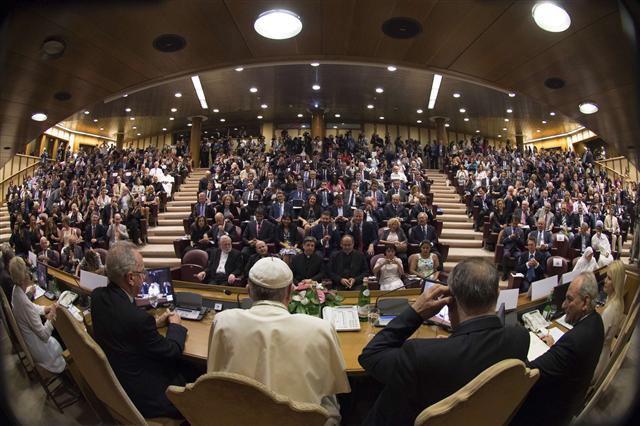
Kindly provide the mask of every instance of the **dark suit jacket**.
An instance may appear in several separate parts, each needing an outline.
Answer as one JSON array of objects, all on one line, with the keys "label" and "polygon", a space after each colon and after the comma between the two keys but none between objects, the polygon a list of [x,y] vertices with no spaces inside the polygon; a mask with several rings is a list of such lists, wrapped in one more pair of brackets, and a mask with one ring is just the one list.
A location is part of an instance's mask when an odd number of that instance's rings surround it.
[{"label": "dark suit jacket", "polygon": [[[570,247],[579,251],[582,252],[582,234],[578,233],[576,234],[575,234]],[[591,247],[591,234],[586,234],[585,243],[585,248],[587,247]]]},{"label": "dark suit jacket", "polygon": [[261,224],[259,235],[257,232],[257,225],[256,221],[250,221],[246,226],[243,233],[242,238],[244,243],[247,244],[249,240],[258,239],[263,241],[266,243],[270,243],[274,242],[275,234],[275,225],[268,220],[264,219]]},{"label": "dark suit jacket", "polygon": [[[215,213],[213,206],[213,205],[209,204],[204,206],[204,216],[211,219],[214,217]],[[201,215],[200,212],[201,214],[200,204],[196,203],[193,208],[191,213],[192,217],[194,220]]]},{"label": "dark suit jacket", "polygon": [[[321,241],[323,237],[324,232],[323,225],[319,223],[309,228],[309,236],[313,236],[317,240],[316,249],[318,250],[322,250],[323,246]],[[330,236],[329,245],[329,252],[338,249],[340,244],[340,235],[333,224],[328,226],[328,232]]]},{"label": "dark suit jacket", "polygon": [[406,209],[402,203],[398,205],[397,212],[392,203],[388,203],[384,208],[384,215],[387,220],[396,217],[400,218],[402,220],[406,220],[408,217],[408,213]]},{"label": "dark suit jacket", "polygon": [[572,416],[578,413],[597,365],[604,341],[604,328],[602,320],[599,314],[594,312],[588,315],[578,322],[571,330],[566,333],[544,354],[532,361],[527,363],[530,368],[536,368],[540,370],[540,377],[534,386],[520,409],[512,421],[511,425],[564,425],[568,424]]},{"label": "dark suit jacket", "polygon": [[[95,225],[95,237],[98,242],[104,242],[106,235],[106,228],[100,224]],[[86,246],[91,246],[92,232],[92,224],[89,223],[85,226],[83,238]]]},{"label": "dark suit jacket", "polygon": [[[352,217],[353,211],[350,206],[344,205],[343,208],[342,217],[346,218],[348,219]],[[329,211],[331,215],[331,217],[335,219],[338,215],[338,208],[334,205],[329,208]]]},{"label": "dark suit jacket", "polygon": [[427,240],[437,245],[438,241],[437,233],[434,227],[430,225],[426,225],[427,229],[425,233],[420,225],[416,225],[409,229],[409,242],[413,244],[420,244],[422,241]]},{"label": "dark suit jacket", "polygon": [[487,368],[502,360],[512,358],[526,361],[529,339],[527,331],[521,327],[503,327],[497,316],[488,316],[471,319],[459,325],[448,339],[407,339],[423,324],[423,319],[411,308],[407,308],[403,313],[394,319],[371,340],[359,357],[359,362],[369,374],[385,385],[364,423],[366,425],[413,425],[415,418],[426,407],[454,393]]},{"label": "dark suit jacket", "polygon": [[[550,231],[543,231],[543,244],[547,244],[550,248],[552,244],[552,236]],[[539,231],[537,229],[529,233],[527,238],[535,238],[536,242],[536,246],[538,246],[538,235]]]},{"label": "dark suit jacket", "polygon": [[[233,249],[229,252],[225,267],[225,275],[228,276],[232,274],[239,276],[243,273],[243,260],[240,251]],[[217,248],[210,251],[209,261],[205,280],[209,279],[210,280],[216,275],[216,271],[220,263],[221,249]]]},{"label": "dark suit jacket", "polygon": [[[534,254],[534,259],[538,262],[538,266],[535,269],[535,281],[544,278],[544,275],[546,267],[546,258],[540,251],[536,250]],[[528,268],[527,263],[529,259],[529,253],[530,252],[526,251],[520,254],[516,268],[516,271],[525,275],[525,281]]]},{"label": "dark suit jacket", "polygon": [[[571,217],[572,219],[572,224],[574,229],[579,229],[580,227],[580,217],[579,213],[572,213]],[[590,219],[588,215],[587,214],[583,214],[583,222],[587,223],[591,228],[590,223]]]},{"label": "dark suit jacket", "polygon": [[366,251],[370,244],[377,244],[378,236],[378,226],[372,222],[362,222],[362,237],[363,247],[359,247],[359,243],[358,239],[357,230],[351,225],[346,229],[346,233],[354,237],[354,250]]},{"label": "dark suit jacket", "polygon": [[[280,204],[276,202],[273,202],[270,206],[267,212],[267,215],[269,219],[274,220],[280,217]],[[284,205],[284,210],[283,215],[291,215],[291,207],[289,203],[285,202]]]},{"label": "dark suit jacket", "polygon": [[324,268],[325,266],[322,258],[314,252],[309,258],[303,253],[293,256],[291,267],[294,278],[294,283],[297,283],[305,279],[310,279],[319,282],[325,277]]},{"label": "dark suit jacket", "polygon": [[182,354],[187,330],[182,325],[169,324],[165,338],[158,333],[154,317],[130,303],[127,293],[110,282],[107,287],[98,288],[91,293],[91,312],[95,339],[104,351],[113,370],[120,383],[131,400],[145,418],[166,416],[181,417],[178,411],[169,401],[165,395],[166,388],[170,385],[185,386],[185,380],[178,372],[176,366]]},{"label": "dark suit jacket", "polygon": [[363,280],[369,273],[369,267],[365,255],[357,250],[353,250],[351,255],[347,256],[342,250],[334,252],[330,260],[330,272],[329,274],[336,289],[347,289],[339,282],[343,278],[355,278],[355,282],[352,289],[355,289],[361,286]]}]

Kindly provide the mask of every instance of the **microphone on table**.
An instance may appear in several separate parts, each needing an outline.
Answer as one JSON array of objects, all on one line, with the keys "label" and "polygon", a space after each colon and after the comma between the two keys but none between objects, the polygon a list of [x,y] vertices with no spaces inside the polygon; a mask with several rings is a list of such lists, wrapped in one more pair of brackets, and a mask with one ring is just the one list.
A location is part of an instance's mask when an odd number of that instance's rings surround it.
[{"label": "microphone on table", "polygon": [[[241,293],[237,292],[239,293],[236,293],[236,302],[237,308],[247,309],[251,307],[253,301],[249,298],[245,298],[241,300],[240,301],[240,297]],[[227,295],[231,295],[234,293],[227,289],[223,289],[223,294]]]}]

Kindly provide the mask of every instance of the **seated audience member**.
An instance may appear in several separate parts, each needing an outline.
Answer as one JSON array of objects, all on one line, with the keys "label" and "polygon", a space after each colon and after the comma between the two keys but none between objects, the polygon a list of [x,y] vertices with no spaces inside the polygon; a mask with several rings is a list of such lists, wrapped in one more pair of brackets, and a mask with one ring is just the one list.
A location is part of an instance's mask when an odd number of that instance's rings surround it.
[{"label": "seated audience member", "polygon": [[362,253],[353,249],[354,245],[353,237],[349,235],[344,235],[341,240],[341,250],[334,253],[329,261],[330,268],[329,275],[333,282],[334,287],[340,290],[354,290],[359,289],[362,284],[363,280],[369,273],[369,269],[365,255]]},{"label": "seated audience member", "polygon": [[420,250],[419,254],[411,256],[409,259],[409,274],[415,275],[421,278],[425,278],[438,279],[439,272],[437,272],[439,265],[439,260],[437,255],[431,251],[432,243],[427,240],[424,240],[419,244]]},{"label": "seated audience member", "polygon": [[384,215],[387,220],[393,218],[397,218],[402,221],[407,219],[408,215],[406,210],[404,206],[400,202],[400,194],[394,194],[391,198],[391,202],[386,204],[384,208]]},{"label": "seated audience member", "polygon": [[125,240],[129,239],[128,230],[127,232],[126,226],[122,224],[122,220],[121,216],[118,212],[114,217],[113,222],[107,229],[106,236],[110,244],[114,244],[116,242]]},{"label": "seated audience member", "polygon": [[610,359],[614,339],[620,332],[624,316],[624,297],[625,271],[623,261],[617,260],[609,265],[604,284],[604,290],[607,296],[606,302],[601,312],[601,316],[604,327],[604,343],[596,369],[591,383],[595,383],[603,373]]},{"label": "seated audience member", "polygon": [[310,194],[308,197],[307,202],[301,209],[299,217],[301,221],[303,228],[307,229],[315,225],[320,217],[321,213],[321,208],[319,203],[317,203],[317,198],[316,194]]},{"label": "seated audience member", "polygon": [[573,223],[572,216],[568,212],[566,203],[562,203],[559,211],[556,216],[554,225],[560,227],[560,231],[568,237],[571,238],[573,237]]},{"label": "seated audience member", "polygon": [[350,206],[346,206],[343,199],[341,195],[337,195],[334,200],[334,203],[329,209],[330,214],[335,223],[338,228],[344,229],[345,225],[353,215],[353,210]]},{"label": "seated audience member", "polygon": [[205,216],[198,216],[195,221],[190,228],[190,238],[192,247],[207,251],[211,246],[211,241],[209,238],[209,232],[211,231],[211,227],[207,224]]},{"label": "seated audience member", "polygon": [[207,201],[205,192],[199,192],[198,195],[198,199],[192,210],[191,217],[194,221],[199,217],[202,216],[206,218],[213,218],[214,214],[214,210],[212,206]]},{"label": "seated audience member", "polygon": [[221,203],[216,207],[216,212],[222,213],[225,220],[230,219],[228,220],[240,219],[240,211],[237,206],[233,204],[234,200],[233,195],[229,194],[224,194],[221,199]]},{"label": "seated audience member", "polygon": [[[529,344],[529,335],[523,327],[504,327],[494,312],[498,296],[498,272],[492,264],[478,258],[470,258],[462,261],[455,266],[448,278],[449,286],[435,285],[420,295],[414,304],[397,317],[386,327],[380,330],[364,349],[358,360],[366,372],[385,386],[363,424],[368,425],[413,425],[418,414],[425,408],[454,393],[487,368],[505,359],[517,359],[526,361]],[[453,333],[446,339],[408,339],[426,320],[432,317],[448,304]],[[425,386],[426,382],[438,385]]]},{"label": "seated audience member", "polygon": [[408,240],[403,230],[400,225],[400,220],[397,218],[393,218],[387,221],[388,228],[383,231],[379,244],[385,244],[383,245],[391,244],[396,247],[396,252],[404,259],[406,259],[406,255]]},{"label": "seated audience member", "polygon": [[[32,285],[31,275],[23,259],[19,257],[13,257],[9,264],[9,272],[14,285],[11,298],[12,309],[17,325],[32,356],[35,363],[49,372],[58,374],[63,372],[67,366],[62,354],[63,350],[58,341],[52,336],[53,328],[52,320],[55,320],[57,304],[53,304],[45,307],[36,304],[30,301],[27,293]],[[41,319],[43,315],[46,319],[44,325]]]},{"label": "seated audience member", "polygon": [[65,271],[71,273],[75,273],[78,265],[82,259],[84,254],[81,245],[77,243],[77,238],[72,236],[69,241],[69,245],[64,247],[61,252],[61,268]]},{"label": "seated audience member", "polygon": [[291,296],[293,276],[290,269],[282,260],[272,257],[260,259],[251,269],[248,278],[249,294],[254,304],[249,310],[231,309],[216,314],[212,326],[207,365],[207,372],[229,372],[243,375],[259,381],[272,391],[297,401],[322,405],[330,414],[330,424],[339,424],[341,415],[335,394],[351,392],[345,371],[345,365],[336,332],[328,322],[312,316],[300,314],[290,314],[287,307]]},{"label": "seated audience member", "polygon": [[404,276],[404,269],[401,260],[396,255],[396,247],[392,244],[387,244],[385,247],[384,255],[377,260],[373,268],[373,274],[377,276],[380,287],[380,290],[387,291],[402,287],[404,283],[402,279]]},{"label": "seated audience member", "polygon": [[623,240],[621,234],[621,229],[620,224],[617,218],[613,213],[614,209],[611,207],[609,207],[606,214],[604,221],[604,228],[607,233],[611,238],[611,247],[619,253],[623,252],[622,251]]},{"label": "seated audience member", "polygon": [[92,249],[85,250],[84,256],[77,266],[75,273],[76,277],[80,275],[80,271],[82,270],[95,273],[103,274],[103,267],[100,255]]},{"label": "seated audience member", "polygon": [[565,333],[556,343],[549,334],[542,339],[551,347],[547,352],[527,364],[529,368],[540,369],[540,377],[533,387],[516,415],[512,420],[511,425],[564,425],[569,424],[573,415],[577,414],[583,405],[584,399],[599,359],[603,347],[604,331],[602,318],[595,310],[598,293],[598,287],[594,274],[585,272],[574,279],[569,286],[563,306],[566,316],[566,321],[574,327]]},{"label": "seated audience member", "polygon": [[520,289],[521,292],[526,292],[529,288],[530,284],[543,278],[546,267],[546,256],[536,249],[536,240],[530,237],[527,241],[527,251],[520,254],[516,268],[516,271],[524,275],[524,282]]},{"label": "seated audience member", "polygon": [[603,267],[608,265],[614,260],[613,255],[611,250],[611,246],[607,237],[603,232],[603,225],[602,221],[596,221],[596,230],[595,234],[591,238],[591,246],[594,251],[598,251],[600,253],[598,261],[597,260],[598,267]]},{"label": "seated audience member", "polygon": [[529,239],[533,238],[536,242],[536,250],[540,251],[547,259],[550,255],[550,249],[553,243],[552,240],[552,236],[551,232],[545,229],[545,224],[543,218],[537,221],[537,229],[529,233],[528,237]]},{"label": "seated audience member", "polygon": [[366,197],[364,201],[363,211],[364,217],[364,222],[372,222],[376,224],[376,227],[384,218],[384,213],[382,209],[378,207],[378,203],[375,198],[371,197]]},{"label": "seated audience member", "polygon": [[276,199],[269,208],[268,212],[268,216],[272,221],[276,222],[280,222],[281,218],[286,215],[291,215],[291,206],[287,203],[285,199],[285,195],[283,191],[278,191],[276,194]]},{"label": "seated audience member", "polygon": [[60,268],[60,259],[54,250],[50,248],[50,244],[46,237],[42,236],[40,239],[39,245],[40,249],[37,254],[38,258],[38,261],[49,265],[55,268]]},{"label": "seated audience member", "polygon": [[529,201],[523,200],[521,204],[521,207],[515,210],[513,215],[516,217],[517,224],[522,228],[526,229],[527,231],[534,226],[534,219],[529,209]]},{"label": "seated audience member", "polygon": [[428,241],[434,244],[438,244],[438,239],[436,229],[432,226],[428,224],[428,214],[422,212],[417,215],[417,224],[410,228],[409,233],[409,243],[415,244],[419,244],[423,241]]},{"label": "seated audience member", "polygon": [[244,275],[248,276],[249,271],[254,264],[259,260],[263,258],[272,256],[267,245],[264,241],[257,240],[255,246],[255,253],[245,262],[244,269]]},{"label": "seated audience member", "polygon": [[351,235],[354,240],[354,249],[366,253],[366,255],[370,257],[374,255],[374,249],[378,238],[377,225],[373,222],[364,222],[364,212],[359,209],[354,210],[352,218],[346,229],[346,234]]},{"label": "seated audience member", "polygon": [[225,219],[224,214],[219,212],[214,215],[214,222],[207,234],[210,241],[211,241],[215,247],[221,236],[225,235],[229,236],[232,240],[232,242],[240,241],[240,237],[233,222],[230,220]]},{"label": "seated audience member", "polygon": [[330,213],[324,210],[321,214],[317,224],[311,227],[307,235],[314,237],[318,244],[316,249],[321,257],[330,257],[331,255],[338,247],[340,239],[340,234],[331,221]]},{"label": "seated audience member", "polygon": [[[185,386],[187,380],[191,382],[196,377],[185,377],[180,359],[184,348],[187,330],[180,323],[180,316],[168,310],[157,318],[136,306],[133,299],[140,294],[145,274],[143,258],[133,244],[128,242],[118,242],[109,249],[106,264],[106,273],[109,280],[108,286],[95,289],[91,295],[91,309],[94,337],[103,350],[118,380],[131,401],[145,418],[164,417],[181,418],[180,414],[167,398],[165,394],[166,388],[171,385]],[[158,328],[168,326],[165,337],[158,333]]]},{"label": "seated audience member", "polygon": [[473,206],[478,208],[478,213],[475,222],[474,228],[476,232],[481,231],[482,225],[484,222],[485,217],[488,217],[493,207],[491,199],[486,193],[485,187],[480,187],[476,196],[473,202]]},{"label": "seated audience member", "polygon": [[514,214],[511,221],[511,225],[505,228],[504,232],[502,234],[503,253],[502,264],[502,269],[503,271],[502,280],[507,280],[509,271],[508,259],[511,257],[518,259],[522,250],[524,250],[524,232],[518,225],[518,216]]},{"label": "seated audience member", "polygon": [[579,232],[583,225],[586,225],[587,228],[589,228],[589,217],[586,213],[582,205],[578,205],[577,211],[574,205],[574,211],[572,215],[572,221],[574,229],[574,232]]},{"label": "seated audience member", "polygon": [[13,284],[9,270],[9,264],[11,260],[15,255],[13,250],[8,243],[2,243],[0,246],[0,284],[9,302],[12,298]]},{"label": "seated audience member", "polygon": [[316,253],[316,241],[314,237],[308,236],[304,238],[302,247],[303,249],[302,253],[300,253],[294,256],[291,262],[291,268],[294,279],[294,285],[306,280],[321,282],[325,277],[325,266],[323,258]]},{"label": "seated audience member", "polygon": [[574,237],[571,243],[571,248],[578,250],[580,253],[584,253],[586,249],[591,247],[591,236],[588,224],[585,222],[583,222],[579,229],[579,231]]},{"label": "seated audience member", "polygon": [[299,247],[302,243],[301,236],[298,232],[298,227],[293,222],[291,216],[287,215],[284,215],[276,227],[275,235],[274,239],[280,255],[289,265],[292,256],[296,255],[299,251]]},{"label": "seated audience member", "polygon": [[578,260],[573,269],[573,271],[584,272],[592,272],[599,268],[598,267],[597,263],[594,257],[593,249],[588,246],[584,252]]},{"label": "seated audience member", "polygon": [[83,237],[85,244],[85,248],[94,248],[97,244],[105,243],[106,233],[106,228],[99,223],[100,217],[96,212],[91,215],[91,223],[85,226]]},{"label": "seated audience member", "polygon": [[246,226],[243,233],[242,238],[245,245],[242,250],[243,255],[247,260],[251,255],[255,254],[255,245],[258,240],[263,241],[268,244],[274,242],[275,234],[275,225],[268,220],[265,220],[264,208],[258,208],[255,212],[255,220],[250,221]]},{"label": "seated audience member", "polygon": [[218,247],[210,252],[208,265],[206,270],[197,274],[197,278],[204,282],[211,284],[226,285],[236,285],[243,270],[243,261],[241,253],[237,250],[232,248],[232,242],[230,236],[222,235],[218,242]]},{"label": "seated audience member", "polygon": [[418,201],[412,209],[411,208],[410,219],[417,219],[420,213],[423,213],[427,215],[427,221],[431,223],[434,219],[434,213],[432,210],[432,206],[429,207],[427,197],[423,194],[418,194]]}]

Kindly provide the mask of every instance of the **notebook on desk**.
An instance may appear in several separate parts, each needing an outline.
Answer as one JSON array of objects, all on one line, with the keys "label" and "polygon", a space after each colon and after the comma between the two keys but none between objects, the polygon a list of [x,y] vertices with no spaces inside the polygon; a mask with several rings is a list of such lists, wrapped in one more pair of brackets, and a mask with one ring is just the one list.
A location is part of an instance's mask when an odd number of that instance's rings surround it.
[{"label": "notebook on desk", "polygon": [[322,317],[333,325],[336,331],[358,331],[361,329],[358,315],[358,306],[336,306],[334,307],[324,307],[322,311]]}]

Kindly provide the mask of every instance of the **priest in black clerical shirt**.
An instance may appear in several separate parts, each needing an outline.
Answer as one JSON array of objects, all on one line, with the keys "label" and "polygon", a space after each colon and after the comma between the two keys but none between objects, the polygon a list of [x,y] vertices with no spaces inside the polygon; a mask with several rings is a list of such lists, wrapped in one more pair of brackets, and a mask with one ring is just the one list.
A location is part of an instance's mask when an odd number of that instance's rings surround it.
[{"label": "priest in black clerical shirt", "polygon": [[303,240],[303,252],[293,257],[291,267],[294,278],[294,283],[297,284],[301,281],[309,279],[320,283],[325,276],[323,269],[324,269],[323,260],[315,251],[316,243],[316,238],[309,236]]}]

